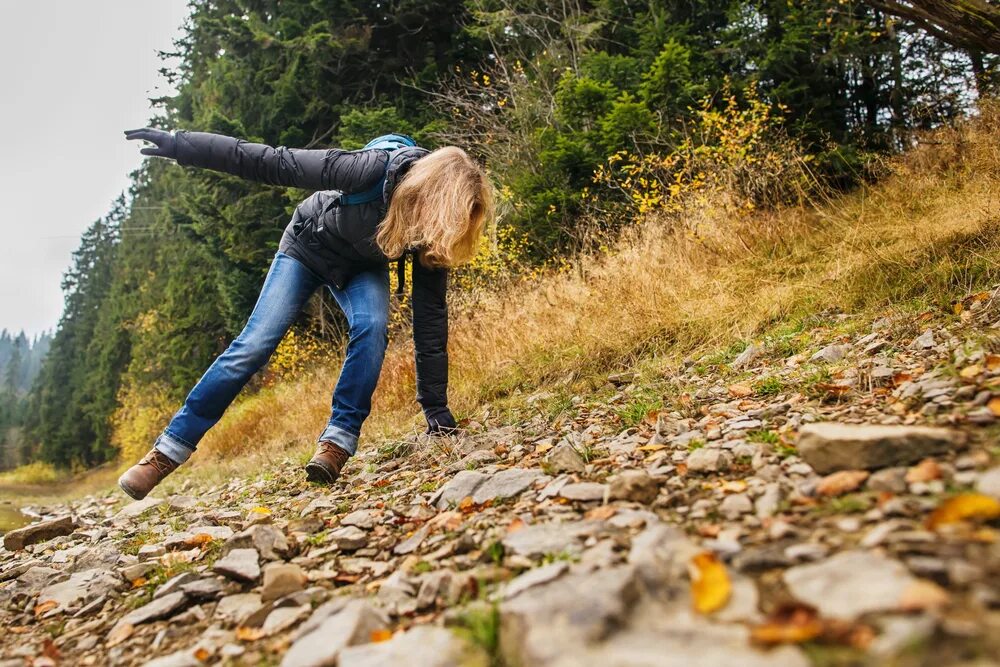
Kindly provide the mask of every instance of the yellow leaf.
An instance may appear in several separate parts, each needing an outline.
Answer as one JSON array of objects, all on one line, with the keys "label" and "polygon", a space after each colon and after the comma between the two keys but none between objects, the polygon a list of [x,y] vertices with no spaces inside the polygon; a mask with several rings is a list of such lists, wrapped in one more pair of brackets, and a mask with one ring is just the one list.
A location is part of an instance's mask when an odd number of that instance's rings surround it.
[{"label": "yellow leaf", "polygon": [[551,443],[543,443],[545,444],[538,445],[535,449],[535,453],[540,454],[544,453],[552,449],[554,445]]},{"label": "yellow leaf", "polygon": [[696,555],[691,559],[690,570],[692,599],[694,607],[699,613],[708,614],[715,612],[725,606],[729,600],[731,592],[731,583],[725,567],[712,552],[703,552]]},{"label": "yellow leaf", "polygon": [[666,445],[658,444],[653,445],[647,445],[641,446],[637,448],[639,451],[654,452],[660,451],[666,448]]},{"label": "yellow leaf", "polygon": [[236,628],[235,636],[239,641],[250,642],[255,641],[265,636],[265,631],[261,628],[242,626]]},{"label": "yellow leaf", "polygon": [[383,642],[388,640],[392,638],[393,634],[392,630],[384,629],[380,629],[370,632],[370,642],[374,643]]},{"label": "yellow leaf", "polygon": [[139,577],[133,580],[132,580],[131,584],[133,588],[138,588],[147,584],[148,580],[144,577]]},{"label": "yellow leaf", "polygon": [[987,495],[976,493],[964,493],[951,498],[942,503],[928,518],[926,524],[932,530],[944,525],[952,524],[968,520],[988,520],[1000,517],[1000,501]]},{"label": "yellow leaf", "polygon": [[987,405],[988,409],[996,416],[1000,416],[1000,396],[989,399]]},{"label": "yellow leaf", "polygon": [[1000,368],[1000,354],[988,354],[985,359],[985,364],[986,368],[990,371],[994,371]]},{"label": "yellow leaf", "polygon": [[767,645],[773,645],[791,643],[801,643],[816,638],[823,632],[824,626],[814,608],[803,605],[794,604],[779,608],[763,623],[751,628],[751,640],[757,643]]},{"label": "yellow leaf", "polygon": [[266,516],[272,514],[272,512],[269,508],[262,506],[257,506],[250,510],[250,514],[258,514]]},{"label": "yellow leaf", "polygon": [[968,380],[974,379],[983,373],[983,367],[977,364],[973,364],[962,369],[959,374],[961,378]]}]

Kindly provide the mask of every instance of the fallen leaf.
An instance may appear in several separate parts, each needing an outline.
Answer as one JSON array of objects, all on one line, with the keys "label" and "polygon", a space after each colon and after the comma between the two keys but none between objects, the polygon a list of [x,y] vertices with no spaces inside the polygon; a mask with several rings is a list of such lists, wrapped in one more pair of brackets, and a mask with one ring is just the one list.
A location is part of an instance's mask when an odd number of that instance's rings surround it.
[{"label": "fallen leaf", "polygon": [[1000,396],[991,398],[987,403],[987,406],[994,416],[1000,416]]},{"label": "fallen leaf", "polygon": [[941,478],[941,471],[940,467],[934,459],[925,459],[909,469],[906,474],[905,479],[907,483],[927,482]]},{"label": "fallen leaf", "polygon": [[805,642],[817,637],[823,632],[824,626],[815,609],[807,605],[795,604],[781,606],[773,612],[765,622],[751,628],[751,638],[753,642],[764,645],[793,644]]},{"label": "fallen leaf", "polygon": [[827,383],[821,382],[814,385],[817,390],[824,392],[830,396],[840,397],[850,393],[851,387],[847,385],[832,383]]},{"label": "fallen leaf", "polygon": [[838,496],[856,490],[869,476],[869,472],[862,470],[844,470],[833,473],[822,478],[817,485],[816,491],[819,495],[826,496]]},{"label": "fallen leaf", "polygon": [[955,315],[959,315],[963,312],[964,308],[962,303],[960,302],[955,302],[953,305],[953,311]]},{"label": "fallen leaf", "polygon": [[973,364],[962,369],[959,373],[960,377],[965,380],[973,380],[983,373],[983,367],[977,364]]},{"label": "fallen leaf", "polygon": [[641,451],[650,452],[655,452],[660,451],[666,448],[666,445],[658,444],[653,445],[646,445],[638,447],[637,450]]},{"label": "fallen leaf", "polygon": [[133,580],[132,580],[131,584],[132,588],[138,588],[143,586],[147,584],[148,580],[144,577],[139,577]]},{"label": "fallen leaf", "polygon": [[210,534],[204,533],[199,533],[189,537],[184,540],[184,545],[189,548],[202,547],[212,542],[214,538]]},{"label": "fallen leaf", "polygon": [[453,531],[458,529],[463,523],[463,516],[460,512],[452,511],[447,511],[439,514],[433,518],[427,523],[434,528],[441,528],[447,531]]},{"label": "fallen leaf", "polygon": [[211,652],[204,647],[200,647],[193,653],[193,657],[200,662],[206,662],[211,656]]},{"label": "fallen leaf", "polygon": [[741,493],[747,489],[747,482],[743,480],[723,480],[719,488],[725,493]]},{"label": "fallen leaf", "polygon": [[753,390],[750,386],[743,384],[733,384],[728,387],[729,394],[734,397],[739,398],[750,396],[754,393]]},{"label": "fallen leaf", "polygon": [[948,605],[951,596],[942,588],[929,580],[918,579],[905,588],[899,601],[899,609],[906,612],[922,611],[930,609],[935,609]]},{"label": "fallen leaf", "polygon": [[965,493],[953,497],[942,503],[928,518],[926,524],[928,528],[934,530],[941,526],[952,524],[968,520],[988,520],[1000,517],[1000,501],[987,495],[976,493]]},{"label": "fallen leaf", "polygon": [[375,643],[387,641],[392,638],[393,634],[392,630],[384,629],[378,629],[370,632],[370,642]]},{"label": "fallen leaf", "polygon": [[990,371],[994,371],[1000,369],[1000,354],[987,354],[984,362],[986,369]]},{"label": "fallen leaf", "polygon": [[265,636],[265,631],[261,628],[256,627],[238,626],[235,632],[235,636],[237,640],[247,642],[255,641]]},{"label": "fallen leaf", "polygon": [[40,617],[49,611],[58,607],[58,602],[54,600],[48,600],[41,602],[34,607],[34,614],[36,618]]},{"label": "fallen leaf", "polygon": [[721,526],[717,524],[702,524],[697,527],[697,531],[700,536],[708,538],[716,538],[721,531]]},{"label": "fallen leaf", "polygon": [[554,445],[551,443],[546,443],[538,446],[534,450],[536,454],[544,453],[552,449]]},{"label": "fallen leaf", "polygon": [[[60,652],[52,639],[46,638],[43,643],[42,656],[48,658],[54,662],[58,662],[61,658]],[[37,660],[33,665],[38,665]]]},{"label": "fallen leaf", "polygon": [[692,558],[690,564],[691,591],[694,608],[701,614],[710,614],[724,607],[729,600],[731,593],[731,583],[725,567],[712,552],[702,552]]},{"label": "fallen leaf", "polygon": [[913,375],[906,372],[899,372],[894,374],[892,378],[892,382],[894,386],[898,386],[913,379]]},{"label": "fallen leaf", "polygon": [[524,528],[526,524],[523,520],[519,518],[514,518],[507,526],[506,530],[507,534],[515,532]]},{"label": "fallen leaf", "polygon": [[605,520],[609,519],[616,514],[617,510],[615,507],[608,505],[603,505],[589,510],[585,513],[584,518],[594,520]]}]

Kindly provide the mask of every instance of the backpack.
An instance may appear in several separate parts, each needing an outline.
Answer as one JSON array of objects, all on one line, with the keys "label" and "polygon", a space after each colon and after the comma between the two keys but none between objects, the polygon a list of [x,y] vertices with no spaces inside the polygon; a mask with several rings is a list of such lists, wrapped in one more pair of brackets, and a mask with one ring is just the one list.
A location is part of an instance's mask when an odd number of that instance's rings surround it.
[{"label": "backpack", "polygon": [[[407,135],[399,134],[387,134],[374,138],[364,146],[363,150],[372,149],[379,149],[391,152],[404,147],[416,147],[416,141]],[[340,205],[349,205],[367,203],[381,199],[386,178],[386,173],[384,172],[381,179],[368,190],[362,192],[349,194],[340,194]],[[406,254],[404,254],[396,261],[397,281],[396,296],[401,298],[403,294],[405,278],[405,268]],[[386,172],[390,161],[386,160]]]},{"label": "backpack", "polygon": [[[363,150],[372,149],[379,149],[391,152],[400,148],[416,146],[416,142],[411,137],[401,134],[387,134],[374,138],[364,146]],[[385,181],[386,175],[384,172],[382,178],[368,190],[362,192],[340,195],[340,203],[349,205],[367,203],[374,201],[381,198]],[[386,166],[387,171],[389,162],[387,159]]]}]

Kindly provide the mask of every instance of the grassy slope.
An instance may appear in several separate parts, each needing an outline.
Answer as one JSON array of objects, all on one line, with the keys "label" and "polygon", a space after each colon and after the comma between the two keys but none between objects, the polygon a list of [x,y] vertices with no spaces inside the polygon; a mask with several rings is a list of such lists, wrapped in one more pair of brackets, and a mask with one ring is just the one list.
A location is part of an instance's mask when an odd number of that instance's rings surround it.
[{"label": "grassy slope", "polygon": [[[891,174],[875,186],[811,206],[735,218],[705,205],[678,218],[652,220],[608,256],[583,259],[573,270],[499,292],[461,309],[452,309],[450,399],[459,416],[477,416],[487,404],[514,417],[528,408],[528,396],[545,396],[550,408],[572,395],[597,390],[611,371],[634,370],[653,379],[684,357],[740,343],[825,309],[876,314],[893,309],[948,308],[951,300],[985,286],[1000,283],[1000,110],[988,109],[978,121],[958,130],[944,132],[891,166]],[[311,454],[312,442],[329,415],[329,395],[338,369],[322,368],[310,376],[266,390],[237,404],[207,437],[191,468],[194,475],[214,478],[245,473],[289,456],[303,461]],[[421,427],[413,396],[412,346],[405,336],[396,336],[390,347],[371,419],[366,426],[362,447],[377,446]]]}]

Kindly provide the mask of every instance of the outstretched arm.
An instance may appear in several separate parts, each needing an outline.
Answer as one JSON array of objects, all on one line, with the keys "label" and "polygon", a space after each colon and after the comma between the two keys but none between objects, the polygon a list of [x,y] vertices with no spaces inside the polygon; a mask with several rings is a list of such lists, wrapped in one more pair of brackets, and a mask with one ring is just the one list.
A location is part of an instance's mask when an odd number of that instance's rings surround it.
[{"label": "outstretched arm", "polygon": [[367,190],[381,179],[387,158],[386,152],[377,150],[347,151],[339,149],[292,149],[284,147],[273,147],[217,134],[187,131],[172,133],[152,128],[126,131],[126,138],[149,141],[156,146],[141,149],[142,154],[176,159],[180,165],[206,168],[231,174],[266,184],[315,190],[335,189],[347,193]]},{"label": "outstretched arm", "polygon": [[449,409],[447,396],[448,370],[447,342],[448,336],[448,314],[446,297],[448,269],[428,269],[421,264],[418,258],[413,257],[412,300],[417,392],[417,400],[421,405],[428,423],[430,433],[446,432],[456,427],[455,421]]}]

